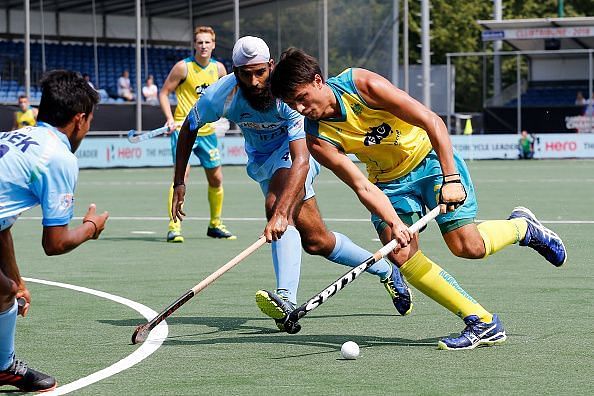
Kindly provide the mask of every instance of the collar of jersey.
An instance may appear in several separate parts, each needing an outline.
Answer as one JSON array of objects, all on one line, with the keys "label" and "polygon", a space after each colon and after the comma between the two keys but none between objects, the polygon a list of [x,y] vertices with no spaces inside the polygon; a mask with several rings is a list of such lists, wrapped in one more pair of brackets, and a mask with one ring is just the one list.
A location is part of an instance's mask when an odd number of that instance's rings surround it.
[{"label": "collar of jersey", "polygon": [[67,136],[56,128],[49,124],[44,122],[37,122],[37,126],[49,129],[53,132],[54,132],[57,137],[66,145],[70,152],[71,150],[71,146]]},{"label": "collar of jersey", "polygon": [[329,84],[327,84],[331,89],[336,99],[340,106],[340,110],[341,114],[339,116],[322,119],[323,121],[336,122],[342,122],[346,121],[346,110],[343,101],[338,92],[333,85]]},{"label": "collar of jersey", "polygon": [[191,56],[193,57],[190,57],[193,63],[200,67],[203,71],[204,70],[212,63],[212,57],[209,61],[206,66],[203,66],[199,64],[196,60],[195,56]]}]

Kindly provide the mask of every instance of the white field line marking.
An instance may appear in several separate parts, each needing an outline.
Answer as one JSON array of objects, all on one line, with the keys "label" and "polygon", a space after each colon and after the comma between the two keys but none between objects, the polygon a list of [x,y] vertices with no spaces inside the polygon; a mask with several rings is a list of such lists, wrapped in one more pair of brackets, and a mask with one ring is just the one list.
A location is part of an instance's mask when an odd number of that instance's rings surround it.
[{"label": "white field line marking", "polygon": [[145,231],[139,230],[141,231],[131,231],[131,234],[150,235],[154,234],[157,232],[151,231]]},{"label": "white field line marking", "polygon": [[[115,220],[134,221],[168,221],[169,217],[149,216],[110,216],[109,219],[111,221]],[[544,224],[594,224],[594,220],[538,220]],[[256,217],[244,217],[238,218],[228,217],[224,217],[224,221],[247,221],[245,222],[254,221],[263,222],[267,219]],[[370,222],[370,219],[360,219],[338,218],[324,218],[324,221],[335,222]],[[199,221],[209,221],[211,217],[185,217],[184,221],[190,220]],[[38,216],[24,216],[19,218],[19,220],[42,220],[42,217]],[[474,222],[479,223],[489,220],[487,219],[478,219]],[[82,220],[82,217],[73,217],[73,220]]]},{"label": "white field line marking", "polygon": [[[154,330],[150,332],[146,341],[137,349],[131,354],[108,367],[72,382],[58,387],[54,391],[46,393],[46,395],[61,395],[69,393],[97,382],[114,375],[131,367],[145,359],[157,350],[162,344],[168,335],[168,326],[164,320]],[[63,283],[24,277],[23,279],[30,282],[69,289],[97,296],[113,301],[131,308],[138,312],[148,320],[150,320],[155,317],[157,313],[144,305],[128,299],[101,291],[79,286]]]}]

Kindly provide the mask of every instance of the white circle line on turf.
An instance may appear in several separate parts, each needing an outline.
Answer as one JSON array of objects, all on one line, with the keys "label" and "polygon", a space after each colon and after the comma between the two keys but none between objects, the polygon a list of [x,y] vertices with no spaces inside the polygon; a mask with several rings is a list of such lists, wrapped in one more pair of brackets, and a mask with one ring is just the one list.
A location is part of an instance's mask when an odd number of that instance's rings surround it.
[{"label": "white circle line on turf", "polygon": [[[115,221],[113,220],[128,221],[168,221],[169,217],[149,216],[110,216],[108,220]],[[594,224],[594,220],[538,220],[544,224]],[[341,218],[324,218],[324,221],[335,222],[370,222],[369,218],[365,219]],[[266,218],[252,217],[243,217],[239,218],[229,217],[225,217],[224,221],[266,221]],[[184,221],[190,220],[201,221],[209,221],[211,217],[184,217]],[[18,218],[21,220],[42,220],[42,216],[23,216]],[[489,220],[487,219],[478,219],[474,222],[479,223]],[[84,217],[73,217],[72,220],[82,220]]]},{"label": "white circle line on turf", "polygon": [[[168,335],[168,327],[165,320],[149,333],[147,340],[137,349],[131,354],[108,367],[67,384],[60,386],[53,391],[44,394],[48,395],[63,395],[77,390],[107,378],[127,369],[142,361],[156,351],[162,344]],[[63,283],[39,279],[24,277],[25,281],[74,290],[80,292],[89,294],[110,300],[126,306],[137,311],[149,321],[158,314],[150,308],[137,302],[118,296],[101,291],[84,287]]]}]

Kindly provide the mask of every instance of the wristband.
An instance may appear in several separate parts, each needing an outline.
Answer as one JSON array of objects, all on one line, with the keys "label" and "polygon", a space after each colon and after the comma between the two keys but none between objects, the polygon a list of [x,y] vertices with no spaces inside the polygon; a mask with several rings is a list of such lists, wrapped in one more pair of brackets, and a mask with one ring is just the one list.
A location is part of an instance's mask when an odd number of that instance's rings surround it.
[{"label": "wristband", "polygon": [[[443,175],[443,181],[444,183],[453,182],[457,182],[461,180],[461,178],[459,173],[455,173],[451,174]],[[450,180],[446,180],[446,178],[454,178]]]},{"label": "wristband", "polygon": [[93,225],[95,229],[94,233],[93,233],[92,237],[95,238],[98,230],[98,228],[95,222],[89,219],[87,219],[83,221],[83,225],[84,224],[88,222],[92,224],[94,224]]},{"label": "wristband", "polygon": [[185,186],[185,183],[184,182],[181,182],[177,183],[173,183],[173,187],[174,189],[179,186]]}]

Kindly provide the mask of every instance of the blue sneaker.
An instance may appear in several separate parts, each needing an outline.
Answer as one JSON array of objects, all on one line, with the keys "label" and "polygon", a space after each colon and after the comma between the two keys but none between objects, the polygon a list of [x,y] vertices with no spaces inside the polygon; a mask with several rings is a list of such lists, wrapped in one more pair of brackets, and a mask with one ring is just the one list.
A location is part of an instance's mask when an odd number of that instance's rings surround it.
[{"label": "blue sneaker", "polygon": [[478,316],[474,315],[470,315],[465,318],[466,327],[458,337],[451,337],[442,339],[438,343],[438,348],[445,350],[468,350],[480,346],[490,346],[502,344],[506,341],[507,337],[504,328],[497,315],[493,315],[493,321],[490,323],[481,322]]},{"label": "blue sneaker", "polygon": [[404,316],[409,314],[412,310],[413,305],[412,302],[412,294],[410,289],[404,280],[399,270],[396,265],[392,264],[392,275],[383,281],[381,281],[391,298],[394,306],[400,315]]},{"label": "blue sneaker", "polygon": [[515,207],[508,219],[519,218],[523,218],[527,221],[528,226],[525,238],[519,242],[519,246],[528,246],[535,250],[552,264],[557,267],[563,266],[567,259],[567,252],[561,238],[555,233],[541,224],[530,210],[524,207]]}]

